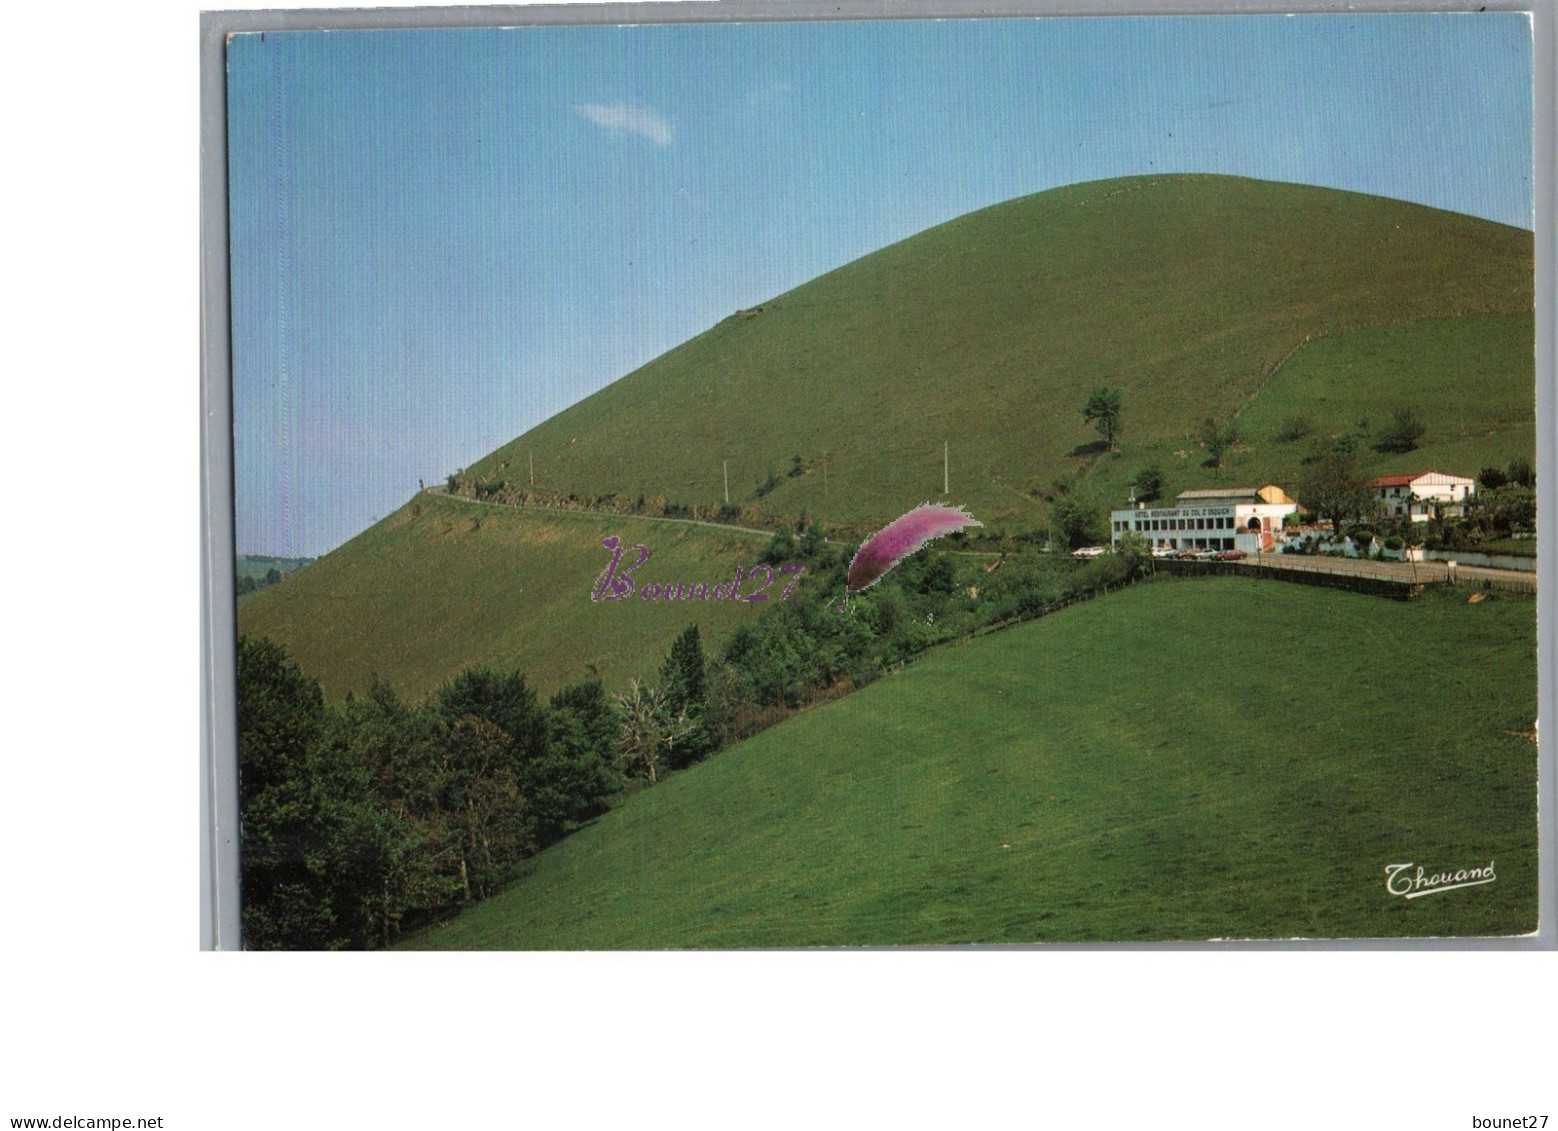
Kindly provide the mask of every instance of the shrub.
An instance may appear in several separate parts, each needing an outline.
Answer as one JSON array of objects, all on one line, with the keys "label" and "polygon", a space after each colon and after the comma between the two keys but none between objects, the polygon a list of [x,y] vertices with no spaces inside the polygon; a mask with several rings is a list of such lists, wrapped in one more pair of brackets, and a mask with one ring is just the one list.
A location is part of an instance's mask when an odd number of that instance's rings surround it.
[{"label": "shrub", "polygon": [[1280,427],[1275,436],[1276,441],[1283,443],[1295,442],[1312,434],[1313,428],[1308,418],[1301,415],[1294,415],[1287,418]]},{"label": "shrub", "polygon": [[791,527],[782,524],[775,531],[760,560],[775,565],[792,563],[797,555],[797,547]]},{"label": "shrub", "polygon": [[1076,489],[1054,503],[1051,512],[1054,541],[1063,548],[1070,549],[1104,541],[1108,538],[1107,516],[1100,502],[1090,491]]},{"label": "shrub", "polygon": [[1156,464],[1140,470],[1130,483],[1137,501],[1150,502],[1162,497],[1163,479],[1160,469]]},{"label": "shrub", "polygon": [[1412,409],[1403,407],[1396,410],[1391,421],[1381,432],[1375,442],[1374,446],[1379,452],[1398,454],[1414,451],[1426,429]]}]

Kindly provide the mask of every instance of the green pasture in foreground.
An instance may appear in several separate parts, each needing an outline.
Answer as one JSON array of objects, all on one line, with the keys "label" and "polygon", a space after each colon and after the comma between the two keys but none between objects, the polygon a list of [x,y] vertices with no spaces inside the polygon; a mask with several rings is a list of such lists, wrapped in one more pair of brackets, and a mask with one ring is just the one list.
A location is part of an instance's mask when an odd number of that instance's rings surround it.
[{"label": "green pasture in foreground", "polygon": [[[933,655],[848,697],[804,713],[640,794],[532,860],[504,893],[405,943],[420,948],[663,948],[1509,934],[1535,929],[1536,888],[1535,603],[1502,595],[1468,606],[1464,592],[1431,592],[1412,604],[1269,581],[1221,578],[1153,581]],[[1496,883],[1408,901],[1385,893],[1385,865],[1412,861],[1433,870],[1481,866],[1496,862]]]},{"label": "green pasture in foreground", "polygon": [[[286,647],[305,672],[319,679],[328,699],[364,689],[374,673],[415,701],[468,665],[519,669],[545,694],[586,677],[591,667],[614,689],[633,676],[652,676],[674,637],[696,620],[711,650],[741,623],[758,615],[763,605],[726,601],[590,601],[591,589],[610,556],[600,543],[609,534],[649,546],[651,557],[633,576],[639,581],[714,582],[733,578],[736,565],[752,566],[768,541],[764,535],[639,518],[489,506],[435,495],[420,495],[406,506],[296,575],[244,602],[238,613],[239,632],[269,637]],[[630,548],[625,563],[637,560]]]}]

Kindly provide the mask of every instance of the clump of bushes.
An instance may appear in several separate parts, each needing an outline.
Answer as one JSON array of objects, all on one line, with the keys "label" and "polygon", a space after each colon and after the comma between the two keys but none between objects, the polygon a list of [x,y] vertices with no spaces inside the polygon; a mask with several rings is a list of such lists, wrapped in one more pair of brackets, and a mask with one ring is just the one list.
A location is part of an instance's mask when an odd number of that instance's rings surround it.
[{"label": "clump of bushes", "polygon": [[1288,416],[1279,428],[1275,436],[1276,441],[1283,443],[1292,443],[1310,436],[1313,432],[1313,427],[1308,417],[1300,415]]}]

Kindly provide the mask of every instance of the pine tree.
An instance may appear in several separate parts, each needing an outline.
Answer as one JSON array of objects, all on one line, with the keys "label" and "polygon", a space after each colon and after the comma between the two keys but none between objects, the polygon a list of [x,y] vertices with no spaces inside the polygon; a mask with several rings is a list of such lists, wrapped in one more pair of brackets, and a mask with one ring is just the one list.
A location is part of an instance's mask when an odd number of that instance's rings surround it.
[{"label": "pine tree", "polygon": [[661,670],[661,690],[665,697],[666,710],[671,717],[684,716],[692,726],[673,751],[670,760],[674,768],[694,762],[707,753],[707,736],[702,724],[707,708],[707,658],[702,647],[698,624],[692,623],[674,641]]}]

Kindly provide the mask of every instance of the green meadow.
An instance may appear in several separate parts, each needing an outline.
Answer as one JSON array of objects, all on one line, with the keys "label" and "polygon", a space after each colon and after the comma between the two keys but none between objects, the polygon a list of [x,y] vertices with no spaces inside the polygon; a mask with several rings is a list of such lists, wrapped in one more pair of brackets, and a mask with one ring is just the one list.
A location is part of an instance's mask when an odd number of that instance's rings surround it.
[{"label": "green meadow", "polygon": [[[1514,460],[1535,461],[1534,318],[1528,314],[1473,315],[1386,325],[1317,338],[1297,350],[1249,400],[1237,419],[1243,437],[1216,474],[1201,466],[1206,455],[1191,438],[1127,446],[1121,456],[1100,461],[1092,477],[1107,499],[1124,499],[1130,478],[1141,468],[1156,464],[1163,473],[1166,496],[1215,483],[1257,486],[1274,481],[1294,493],[1312,444],[1326,444],[1345,434],[1359,435],[1371,474],[1384,475],[1437,469],[1474,478],[1482,467],[1505,468]],[[1411,408],[1427,427],[1414,452],[1382,454],[1366,446],[1388,424],[1398,408]],[[1305,420],[1313,431],[1299,439],[1284,439],[1284,428],[1296,417]]]},{"label": "green meadow", "polygon": [[[1536,928],[1535,603],[1502,595],[1468,605],[1464,592],[1431,592],[1411,604],[1274,582],[1222,578],[1144,583],[1016,628],[944,649],[847,697],[810,710],[626,800],[606,815],[528,861],[505,892],[404,943],[413,949],[773,947],[1521,934]],[[1386,864],[1414,862],[1431,872],[1492,863],[1497,882],[1408,901],[1384,891]]]},{"label": "green meadow", "polygon": [[[268,637],[283,645],[333,700],[365,689],[375,674],[414,702],[469,665],[521,670],[533,686],[547,694],[594,673],[615,690],[633,676],[651,677],[675,636],[696,621],[706,642],[717,647],[738,625],[757,616],[763,604],[726,601],[590,601],[591,588],[611,556],[600,544],[608,535],[649,546],[651,557],[633,576],[639,581],[716,582],[734,577],[736,565],[751,566],[767,543],[765,535],[640,518],[491,506],[424,494],[307,569],[242,603],[238,619],[239,632]],[[623,564],[638,560],[630,548]]]}]

